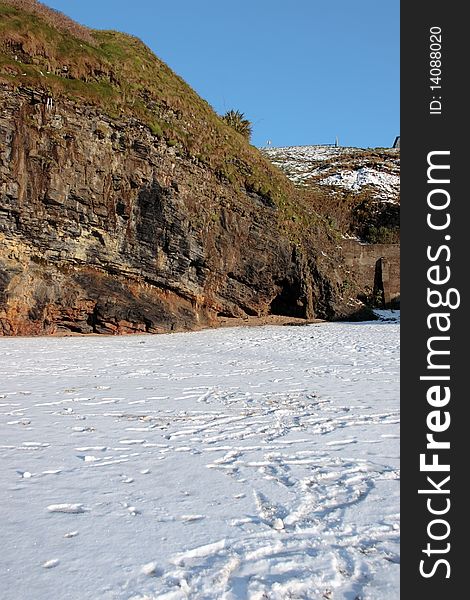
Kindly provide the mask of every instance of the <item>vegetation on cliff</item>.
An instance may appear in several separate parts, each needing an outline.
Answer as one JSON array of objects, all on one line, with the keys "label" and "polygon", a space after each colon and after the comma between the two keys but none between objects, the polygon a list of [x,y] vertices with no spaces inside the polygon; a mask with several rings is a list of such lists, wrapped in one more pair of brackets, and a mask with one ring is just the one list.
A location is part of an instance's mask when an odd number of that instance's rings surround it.
[{"label": "vegetation on cliff", "polygon": [[233,128],[137,38],[119,32],[90,30],[33,0],[0,0],[0,139],[6,150],[0,154],[0,166],[3,178],[0,202],[0,330],[7,334],[52,332],[59,328],[81,332],[164,331],[217,323],[217,318],[274,315],[333,318],[349,314],[358,308],[354,291],[344,292],[345,270],[338,227],[316,209],[322,205],[309,189],[299,189],[240,132]]},{"label": "vegetation on cliff", "polygon": [[243,136],[249,141],[252,133],[252,125],[250,121],[246,119],[244,113],[237,110],[229,110],[222,116],[223,120],[235,130]]},{"label": "vegetation on cliff", "polygon": [[183,154],[210,167],[222,177],[283,204],[292,192],[286,179],[222,118],[140,40],[130,35],[114,31],[96,31],[75,24],[66,17],[32,0],[0,0],[0,80],[16,86],[29,86],[43,90],[57,101],[63,96],[99,106],[116,119],[132,116],[147,124],[154,135],[165,140]]},{"label": "vegetation on cliff", "polygon": [[399,242],[400,225],[400,150],[393,148],[380,148],[368,149],[327,146],[303,146],[282,148],[266,148],[262,151],[308,196],[312,206],[328,220],[332,227],[339,230],[343,235],[357,237],[364,242],[374,244],[394,244]]}]

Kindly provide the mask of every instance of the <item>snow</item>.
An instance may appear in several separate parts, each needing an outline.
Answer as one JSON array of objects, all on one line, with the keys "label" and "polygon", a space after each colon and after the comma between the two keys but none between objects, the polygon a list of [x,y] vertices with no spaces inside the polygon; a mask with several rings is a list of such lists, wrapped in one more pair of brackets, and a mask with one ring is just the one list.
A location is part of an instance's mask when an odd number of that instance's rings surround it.
[{"label": "snow", "polygon": [[[371,186],[375,198],[383,202],[398,202],[400,194],[399,149],[380,149],[381,155],[387,156],[387,160],[373,156],[373,151],[359,148],[327,146],[291,146],[293,147],[265,148],[261,149],[273,163],[282,169],[293,182],[300,185],[307,185],[312,181],[318,184],[342,188],[348,190],[358,192],[366,186]],[[357,166],[353,169],[347,166],[352,164]]]},{"label": "snow", "polygon": [[374,314],[382,321],[391,321],[399,323],[400,321],[400,310],[386,309],[373,309]]},{"label": "snow", "polygon": [[378,172],[373,169],[366,167],[362,167],[354,171],[347,170],[329,176],[320,181],[322,185],[334,185],[357,191],[363,187],[369,185],[375,186],[381,189],[386,199],[390,198],[399,193],[400,185],[400,177],[390,173]]},{"label": "snow", "polygon": [[0,582],[3,600],[122,600],[180,600],[297,599],[389,600],[398,598],[399,554],[399,405],[398,401],[399,323],[385,320],[366,323],[333,323],[294,327],[233,328],[157,336],[1,339],[0,407],[2,539]]},{"label": "snow", "polygon": [[84,509],[83,505],[78,503],[73,504],[71,503],[64,503],[62,504],[52,504],[47,507],[48,511],[53,512],[58,512],[76,514],[83,513]]}]

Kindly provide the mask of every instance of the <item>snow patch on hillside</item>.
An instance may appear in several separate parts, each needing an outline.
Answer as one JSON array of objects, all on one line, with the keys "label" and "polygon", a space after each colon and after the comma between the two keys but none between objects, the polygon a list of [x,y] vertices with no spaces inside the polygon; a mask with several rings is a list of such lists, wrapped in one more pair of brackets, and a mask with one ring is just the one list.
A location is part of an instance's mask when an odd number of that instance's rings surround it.
[{"label": "snow patch on hillside", "polygon": [[320,180],[321,184],[326,185],[339,186],[351,190],[360,190],[363,186],[371,185],[379,188],[384,194],[384,201],[399,193],[400,177],[389,173],[379,172],[373,169],[366,167],[362,167],[355,171],[341,171],[337,173]]},{"label": "snow patch on hillside", "polygon": [[325,146],[294,146],[281,148],[266,148],[262,150],[275,165],[282,169],[293,182],[299,185],[306,185],[310,182],[346,189],[357,192],[366,186],[371,186],[374,191],[374,197],[379,200],[389,202],[395,202],[399,199],[400,189],[399,162],[399,149],[381,149],[380,151],[385,158],[378,159],[370,155],[375,151],[356,148]]}]

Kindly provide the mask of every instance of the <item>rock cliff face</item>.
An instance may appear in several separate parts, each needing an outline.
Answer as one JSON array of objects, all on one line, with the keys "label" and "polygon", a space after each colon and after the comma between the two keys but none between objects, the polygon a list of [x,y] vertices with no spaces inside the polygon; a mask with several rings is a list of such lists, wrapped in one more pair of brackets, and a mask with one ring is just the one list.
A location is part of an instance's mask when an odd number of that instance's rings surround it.
[{"label": "rock cliff face", "polygon": [[[118,32],[89,30],[34,0],[0,0],[0,335],[33,335],[59,332],[102,333],[165,332],[214,325],[230,317],[278,315],[308,318],[341,318],[358,310],[364,283],[356,284],[352,270],[356,263],[342,249],[341,203],[321,186],[320,194],[306,186],[297,186],[255,148],[217,116],[210,106],[138,39]],[[369,257],[364,277],[369,277]]]},{"label": "rock cliff face", "polygon": [[344,235],[356,237],[368,243],[399,243],[400,187],[400,148],[371,148],[367,149],[329,146],[300,146],[283,148],[264,148],[263,153],[291,179],[299,187],[311,190],[313,196],[317,196],[314,204]]},{"label": "rock cliff face", "polygon": [[326,146],[302,146],[283,148],[266,148],[262,151],[300,188],[310,192],[312,205],[341,233],[342,260],[347,267],[343,283],[344,294],[350,296],[350,302],[358,301],[369,305],[394,308],[400,305],[400,148],[383,148],[367,149]]},{"label": "rock cliff face", "polygon": [[336,257],[324,258],[319,249],[294,241],[280,226],[280,209],[264,195],[235,186],[196,160],[183,156],[136,119],[114,120],[95,107],[64,98],[52,101],[37,90],[4,86],[0,91],[0,332],[7,335],[52,333],[58,330],[101,333],[158,332],[192,328],[216,323],[219,316],[279,314],[309,317],[332,317],[346,310],[341,301]]}]

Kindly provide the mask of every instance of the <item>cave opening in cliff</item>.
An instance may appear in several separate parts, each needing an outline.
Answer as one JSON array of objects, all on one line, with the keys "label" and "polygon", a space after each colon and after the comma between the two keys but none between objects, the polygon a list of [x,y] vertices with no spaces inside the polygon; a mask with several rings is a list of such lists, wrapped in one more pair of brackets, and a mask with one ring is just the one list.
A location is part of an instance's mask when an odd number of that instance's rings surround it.
[{"label": "cave opening in cliff", "polygon": [[270,314],[272,315],[305,318],[305,304],[300,300],[301,294],[300,286],[298,281],[292,281],[285,279],[278,283],[280,288],[279,292],[270,303]]}]

